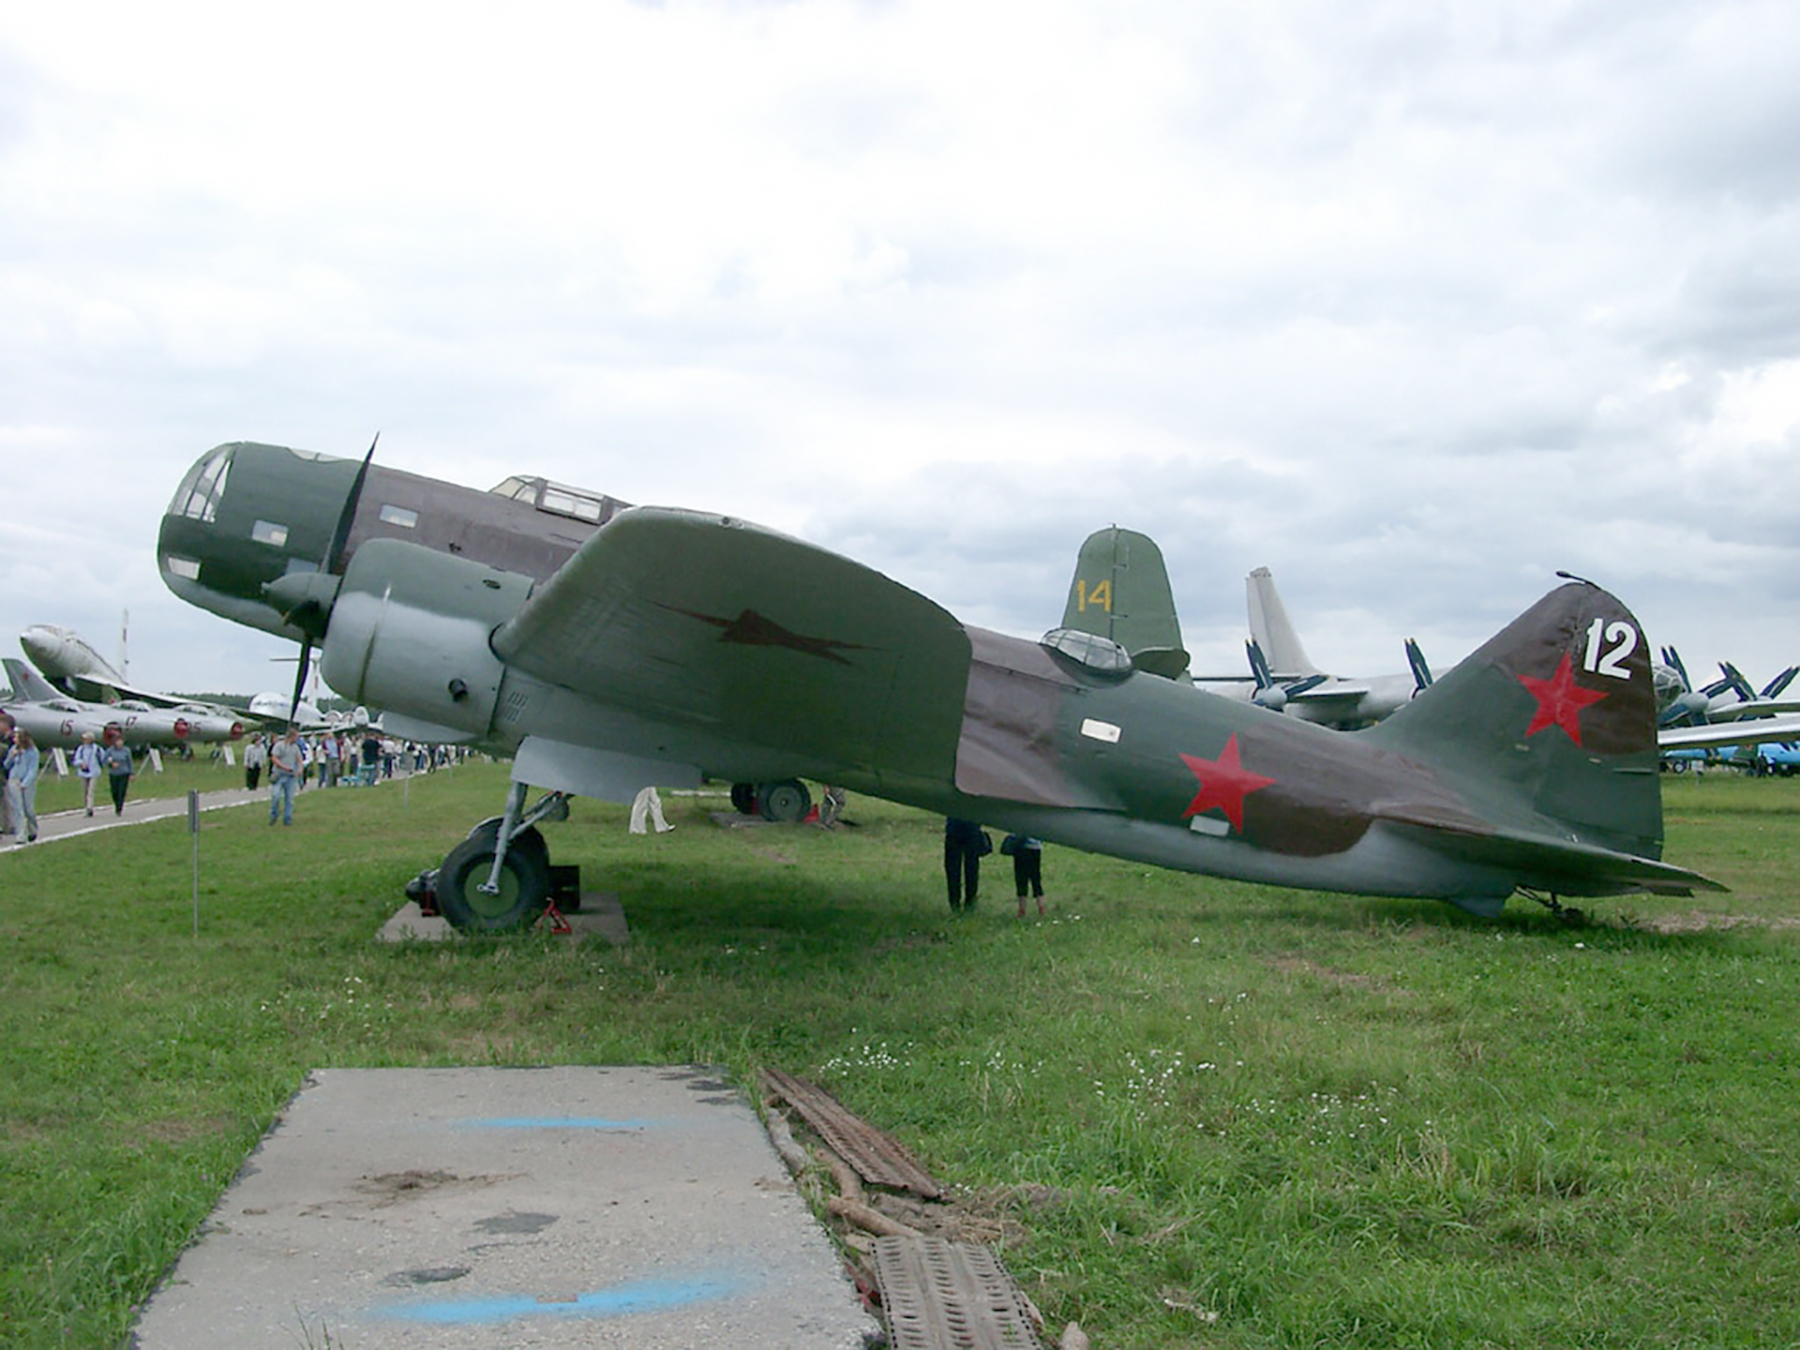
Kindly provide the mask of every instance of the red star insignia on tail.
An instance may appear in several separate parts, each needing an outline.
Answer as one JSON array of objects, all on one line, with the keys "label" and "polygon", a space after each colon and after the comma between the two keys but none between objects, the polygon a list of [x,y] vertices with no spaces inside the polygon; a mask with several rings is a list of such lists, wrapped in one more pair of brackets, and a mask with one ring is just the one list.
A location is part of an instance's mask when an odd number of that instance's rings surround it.
[{"label": "red star insignia on tail", "polygon": [[1230,736],[1218,760],[1208,760],[1183,753],[1180,757],[1199,781],[1199,790],[1183,814],[1185,819],[1214,808],[1221,810],[1239,834],[1243,834],[1243,802],[1248,794],[1273,784],[1277,780],[1246,770],[1241,766],[1236,732]]},{"label": "red star insignia on tail", "polygon": [[1537,710],[1524,735],[1529,737],[1553,725],[1560,727],[1577,747],[1581,746],[1579,715],[1582,709],[1607,697],[1606,691],[1582,688],[1575,683],[1570,655],[1565,651],[1554,676],[1547,680],[1520,674],[1519,680],[1538,702]]}]

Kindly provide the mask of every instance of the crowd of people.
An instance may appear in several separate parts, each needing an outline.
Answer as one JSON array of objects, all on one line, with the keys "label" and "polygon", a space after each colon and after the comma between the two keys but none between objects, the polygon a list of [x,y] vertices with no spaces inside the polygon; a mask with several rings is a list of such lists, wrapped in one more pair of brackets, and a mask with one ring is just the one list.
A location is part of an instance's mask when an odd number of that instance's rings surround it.
[{"label": "crowd of people", "polygon": [[[256,791],[267,772],[271,794],[270,823],[292,824],[293,796],[306,786],[369,785],[400,772],[429,773],[467,757],[466,748],[419,744],[387,737],[370,727],[313,734],[253,734],[243,749],[245,787]],[[0,836],[16,847],[38,839],[37,784],[47,756],[31,735],[0,713]],[[118,726],[107,726],[99,739],[86,731],[68,757],[68,764],[82,788],[82,810],[92,818],[101,781],[106,781],[115,815],[122,815],[137,766]],[[223,753],[215,746],[214,760]]]},{"label": "crowd of people", "polygon": [[295,796],[306,787],[368,786],[401,772],[428,773],[466,758],[467,748],[407,743],[383,735],[372,727],[302,735],[292,727],[283,735],[255,733],[245,747],[243,761],[246,788],[256,791],[266,770],[270,779],[270,824],[292,825]]},{"label": "crowd of people", "polygon": [[[415,772],[430,772],[467,754],[464,749],[399,742],[367,727],[359,733],[326,732],[304,737],[291,727],[284,735],[253,734],[242,757],[246,788],[255,791],[266,769],[270,788],[269,825],[292,826],[295,796],[317,776],[318,786],[369,785],[394,775],[397,766]],[[34,800],[42,756],[28,732],[8,726],[4,730],[5,818],[0,827],[17,844],[35,842],[39,832]],[[122,814],[134,767],[132,754],[115,727],[107,727],[103,745],[86,733],[69,760],[83,786],[85,815],[93,816],[98,778],[108,777],[115,814]],[[975,822],[947,817],[944,834],[944,864],[950,908],[957,915],[974,911],[979,889],[980,859],[993,851],[992,838]],[[1016,833],[1005,838],[1000,851],[1012,859],[1019,917],[1026,916],[1028,899],[1035,900],[1039,915],[1045,912],[1041,865],[1042,841]],[[647,816],[657,833],[669,830],[654,788],[646,788],[634,803],[630,831],[645,833]],[[821,823],[830,828],[843,805],[842,789],[829,789],[830,815],[821,812]]]}]

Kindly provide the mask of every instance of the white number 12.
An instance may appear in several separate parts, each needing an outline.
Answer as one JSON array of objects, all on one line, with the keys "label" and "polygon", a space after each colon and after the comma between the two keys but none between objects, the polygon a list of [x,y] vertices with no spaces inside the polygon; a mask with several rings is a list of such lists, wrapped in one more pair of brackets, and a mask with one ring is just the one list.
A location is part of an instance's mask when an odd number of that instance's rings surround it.
[{"label": "white number 12", "polygon": [[[1629,679],[1629,673],[1623,663],[1635,649],[1638,641],[1638,631],[1631,625],[1618,619],[1606,626],[1605,619],[1596,617],[1588,630],[1584,666],[1587,671],[1614,678]],[[1602,652],[1605,641],[1614,644]]]}]

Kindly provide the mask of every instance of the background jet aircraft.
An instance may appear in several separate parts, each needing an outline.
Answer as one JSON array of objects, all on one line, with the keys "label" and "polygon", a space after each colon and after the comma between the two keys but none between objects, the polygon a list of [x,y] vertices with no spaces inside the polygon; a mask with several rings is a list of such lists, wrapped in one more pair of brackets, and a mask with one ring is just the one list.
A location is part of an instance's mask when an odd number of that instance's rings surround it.
[{"label": "background jet aircraft", "polygon": [[111,690],[136,696],[138,691],[129,689],[126,678],[78,634],[69,629],[47,624],[33,624],[20,633],[20,643],[27,656],[48,681],[62,693],[92,702],[105,702]]},{"label": "background jet aircraft", "polygon": [[[1494,914],[1515,890],[1556,898],[1647,890],[1684,894],[1716,883],[1661,861],[1660,805],[1649,656],[1635,619],[1613,597],[1586,582],[1560,586],[1389,720],[1353,736],[1317,727],[1137,672],[1117,643],[1088,632],[1054,630],[1040,643],[964,625],[933,602],[852,560],[733,518],[663,507],[615,511],[564,554],[561,539],[531,515],[495,513],[481,494],[438,484],[433,510],[483,512],[500,524],[457,549],[380,536],[386,482],[362,466],[263,446],[222,446],[201,459],[176,491],[158,546],[164,578],[185,599],[270,632],[320,645],[326,681],[346,696],[388,708],[390,721],[514,756],[505,814],[459,842],[443,860],[439,901],[458,924],[505,928],[536,918],[548,895],[548,851],[535,822],[565,810],[571,793],[626,801],[645,784],[696,785],[704,777],[803,790],[803,777],[1094,851],[1196,872],[1339,892],[1442,898]],[[534,553],[525,546],[533,525],[559,542]],[[528,784],[548,790],[528,809]]]},{"label": "background jet aircraft", "polygon": [[8,676],[14,687],[4,699],[0,699],[0,710],[11,723],[29,732],[40,748],[72,750],[81,742],[83,733],[91,733],[97,742],[101,739],[108,719],[91,711],[88,706],[66,696],[57,696],[47,700],[32,700],[18,688],[18,677],[9,667]]},{"label": "background jet aircraft", "polygon": [[72,730],[61,734],[53,743],[68,748],[79,742],[82,730],[95,730],[96,738],[107,725],[118,725],[127,744],[134,747],[163,747],[189,743],[208,743],[237,739],[243,735],[242,722],[197,710],[155,709],[134,699],[114,705],[93,703],[63,695],[18,658],[6,658],[3,663],[16,695],[25,701],[8,705],[8,710],[36,707],[44,713],[58,715],[57,727],[67,720]]},{"label": "background jet aircraft", "polygon": [[1391,715],[1431,682],[1430,672],[1416,643],[1408,638],[1405,645],[1410,668],[1408,673],[1345,679],[1322,672],[1308,657],[1281,600],[1268,567],[1255,568],[1245,580],[1250,634],[1249,654],[1256,684],[1248,697],[1262,706],[1327,726],[1346,728],[1365,726]]},{"label": "background jet aircraft", "polygon": [[160,708],[176,711],[189,730],[178,738],[207,743],[238,738],[244,733],[243,716],[233,710],[179,695],[134,687],[86,641],[72,630],[45,624],[29,625],[20,635],[21,646],[56,693],[91,704],[101,704],[131,713],[141,713]]}]

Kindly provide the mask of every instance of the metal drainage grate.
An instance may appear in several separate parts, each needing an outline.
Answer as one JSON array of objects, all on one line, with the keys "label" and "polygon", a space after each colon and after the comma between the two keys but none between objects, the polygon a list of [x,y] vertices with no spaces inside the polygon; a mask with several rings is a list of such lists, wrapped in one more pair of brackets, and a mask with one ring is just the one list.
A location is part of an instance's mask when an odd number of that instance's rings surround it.
[{"label": "metal drainage grate", "polygon": [[882,1237],[875,1244],[876,1263],[891,1350],[1036,1350],[1040,1345],[1024,1297],[992,1252],[984,1246],[952,1243],[940,1238]]}]

